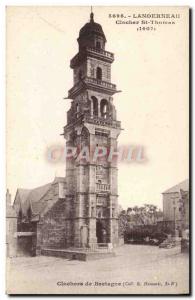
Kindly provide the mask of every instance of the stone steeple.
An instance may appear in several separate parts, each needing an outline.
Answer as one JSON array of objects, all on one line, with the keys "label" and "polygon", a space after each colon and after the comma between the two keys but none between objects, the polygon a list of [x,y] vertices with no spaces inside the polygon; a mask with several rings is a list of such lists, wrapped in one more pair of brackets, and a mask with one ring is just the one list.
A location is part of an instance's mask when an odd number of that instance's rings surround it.
[{"label": "stone steeple", "polygon": [[[72,99],[71,106],[67,114],[67,124],[64,128],[64,136],[66,139],[66,146],[71,148],[76,147],[78,153],[73,157],[68,157],[66,161],[66,178],[67,184],[66,207],[66,225],[67,246],[81,247],[82,246],[91,246],[97,243],[112,243],[116,245],[118,242],[118,218],[117,213],[118,209],[117,172],[117,168],[116,164],[113,160],[109,161],[107,154],[94,161],[94,156],[92,157],[91,152],[96,151],[97,156],[101,156],[98,151],[104,149],[110,151],[117,148],[117,138],[120,133],[121,127],[120,123],[116,117],[116,110],[113,103],[113,95],[117,92],[115,84],[111,83],[111,65],[114,60],[114,54],[105,50],[106,38],[101,25],[95,22],[93,12],[90,13],[90,21],[83,26],[80,30],[78,40],[78,53],[70,60],[70,66],[73,70],[73,86],[68,93],[68,98]],[[79,154],[85,146],[89,151],[89,158],[80,160]]]}]

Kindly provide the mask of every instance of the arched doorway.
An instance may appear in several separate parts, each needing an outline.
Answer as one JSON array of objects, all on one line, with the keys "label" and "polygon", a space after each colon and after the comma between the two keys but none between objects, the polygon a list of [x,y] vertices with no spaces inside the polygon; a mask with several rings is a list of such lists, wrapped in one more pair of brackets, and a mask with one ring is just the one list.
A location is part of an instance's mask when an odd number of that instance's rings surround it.
[{"label": "arched doorway", "polygon": [[97,219],[96,224],[96,231],[97,243],[107,243],[107,233],[104,225],[102,221],[103,220]]}]

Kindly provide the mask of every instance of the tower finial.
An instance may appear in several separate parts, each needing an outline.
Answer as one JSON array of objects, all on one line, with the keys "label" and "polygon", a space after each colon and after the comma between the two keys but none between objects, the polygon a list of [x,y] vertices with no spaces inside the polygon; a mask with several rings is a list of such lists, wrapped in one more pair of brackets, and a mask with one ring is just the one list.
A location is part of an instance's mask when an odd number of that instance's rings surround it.
[{"label": "tower finial", "polygon": [[91,7],[90,20],[90,22],[94,22],[94,14],[92,9],[92,5]]}]

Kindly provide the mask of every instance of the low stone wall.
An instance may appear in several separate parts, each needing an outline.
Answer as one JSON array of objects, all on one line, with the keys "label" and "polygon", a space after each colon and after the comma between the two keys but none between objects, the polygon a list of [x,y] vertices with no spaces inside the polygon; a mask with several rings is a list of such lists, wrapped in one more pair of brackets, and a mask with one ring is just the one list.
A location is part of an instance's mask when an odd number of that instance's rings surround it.
[{"label": "low stone wall", "polygon": [[42,249],[41,252],[42,255],[49,256],[60,257],[72,260],[78,260],[85,261],[94,260],[112,257],[116,255],[115,254],[114,252],[97,253],[80,251],[69,250],[55,249]]}]

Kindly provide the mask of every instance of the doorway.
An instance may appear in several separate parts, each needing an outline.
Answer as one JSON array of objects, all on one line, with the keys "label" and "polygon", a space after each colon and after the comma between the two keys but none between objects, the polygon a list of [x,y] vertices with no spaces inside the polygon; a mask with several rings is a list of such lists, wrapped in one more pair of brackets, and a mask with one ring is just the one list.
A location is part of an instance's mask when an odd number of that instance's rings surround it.
[{"label": "doorway", "polygon": [[100,243],[107,243],[107,232],[105,226],[105,224],[101,221],[103,220],[97,219],[96,224],[96,233],[97,241],[98,245]]},{"label": "doorway", "polygon": [[33,256],[34,252],[33,254],[33,249],[32,236],[21,236],[17,238],[17,255],[20,256]]},{"label": "doorway", "polygon": [[96,231],[97,243],[103,243],[103,226],[101,221],[99,220],[97,220],[96,223]]}]

